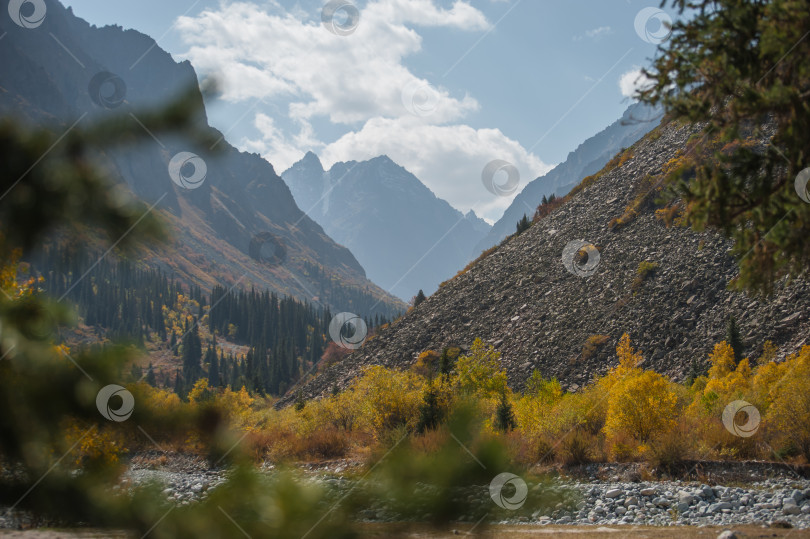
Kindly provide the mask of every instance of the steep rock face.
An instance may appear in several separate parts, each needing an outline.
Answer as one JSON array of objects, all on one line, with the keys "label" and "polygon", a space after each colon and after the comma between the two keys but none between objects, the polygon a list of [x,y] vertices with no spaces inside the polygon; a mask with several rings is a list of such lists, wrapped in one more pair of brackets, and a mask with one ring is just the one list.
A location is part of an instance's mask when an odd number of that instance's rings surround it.
[{"label": "steep rock face", "polygon": [[473,257],[496,244],[515,231],[515,226],[525,213],[531,219],[537,206],[541,203],[542,197],[552,195],[563,196],[584,178],[599,171],[619,151],[630,146],[659,124],[661,112],[641,104],[633,104],[626,110],[621,118],[594,136],[589,138],[567,156],[567,159],[543,176],[532,181],[518,194],[499,220],[493,226],[485,238],[476,245]]},{"label": "steep rock face", "polygon": [[366,270],[369,279],[403,299],[412,298],[419,289],[431,294],[439,285],[467,263],[472,247],[489,231],[489,225],[471,211],[466,216],[432,193],[418,178],[385,156],[362,162],[343,162],[334,164],[329,171],[325,171],[316,155],[310,152],[283,174],[298,204],[338,242],[351,250]]},{"label": "steep rock face", "polygon": [[[197,76],[189,62],[177,63],[148,36],[116,26],[97,28],[80,19],[55,0],[46,0],[47,15],[38,28],[22,29],[6,16],[0,17],[0,60],[0,114],[37,125],[47,125],[60,135],[76,122],[78,130],[96,120],[117,117],[141,130],[139,116],[149,109],[160,108],[189,90],[196,114],[195,125],[219,141],[214,147],[199,147],[179,136],[148,136],[136,146],[110,150],[101,158],[113,179],[123,182],[140,198],[168,222],[172,240],[168,246],[146,247],[144,260],[187,282],[210,288],[216,284],[267,287],[274,291],[342,309],[374,308],[376,312],[390,315],[404,307],[402,303],[367,280],[363,268],[348,249],[337,244],[296,205],[289,189],[266,160],[237,150],[225,141],[222,134],[208,126],[202,97],[197,88]],[[203,185],[193,190],[182,189],[172,181],[167,168],[171,159],[181,151],[191,151],[202,157],[208,170]],[[250,256],[251,240],[269,234],[278,239],[287,252],[283,263],[269,264]],[[112,104],[102,107],[93,97],[94,79],[104,71],[118,77],[95,89]]]},{"label": "steep rock face", "polygon": [[[781,357],[805,344],[810,326],[810,284],[802,278],[789,285],[780,284],[772,298],[760,299],[726,288],[738,271],[729,253],[731,243],[713,231],[698,233],[676,226],[667,228],[649,205],[626,227],[612,231],[608,225],[634,199],[639,182],[649,175],[657,175],[697,129],[669,123],[631,148],[633,157],[573,196],[571,200],[456,278],[337,365],[329,368],[303,388],[303,395],[313,397],[324,393],[334,384],[345,388],[364,365],[377,364],[406,369],[422,351],[450,346],[467,347],[478,336],[501,352],[512,387],[521,389],[534,368],[547,377],[557,376],[565,388],[576,389],[616,363],[615,346],[625,331],[646,359],[643,366],[683,380],[693,359],[703,367],[714,344],[724,339],[727,321],[733,314],[742,330],[746,356],[757,358],[766,339],[777,345]],[[568,242],[582,239],[602,248],[597,271],[587,278],[572,274],[563,266],[562,253]],[[642,261],[658,263],[657,270],[638,286],[632,286]],[[589,336],[608,335],[606,343],[588,358],[582,353]]]}]

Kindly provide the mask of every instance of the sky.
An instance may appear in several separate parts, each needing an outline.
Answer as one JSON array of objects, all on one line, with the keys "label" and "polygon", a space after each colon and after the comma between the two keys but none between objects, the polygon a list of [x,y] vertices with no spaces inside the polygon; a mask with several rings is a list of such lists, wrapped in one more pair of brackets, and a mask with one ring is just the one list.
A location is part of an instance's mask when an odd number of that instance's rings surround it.
[{"label": "sky", "polygon": [[[215,77],[221,92],[207,103],[210,123],[238,148],[263,155],[280,174],[310,150],[318,154],[326,168],[339,161],[362,160],[385,154],[420,178],[437,195],[465,213],[469,209],[493,223],[525,185],[560,162],[582,142],[619,118],[631,101],[640,66],[648,66],[666,32],[660,21],[677,18],[675,12],[661,12],[658,0],[248,0],[63,0],[77,15],[96,25],[115,24],[147,33],[177,60],[191,60],[200,78]],[[511,167],[495,167],[494,188],[487,189],[481,175],[495,159]]]}]

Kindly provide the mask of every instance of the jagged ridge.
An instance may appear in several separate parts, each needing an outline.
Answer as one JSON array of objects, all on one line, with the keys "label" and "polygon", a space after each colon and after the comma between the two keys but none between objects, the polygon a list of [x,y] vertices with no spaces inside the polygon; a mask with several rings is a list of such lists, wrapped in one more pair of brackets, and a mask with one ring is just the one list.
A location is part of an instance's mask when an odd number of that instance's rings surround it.
[{"label": "jagged ridge", "polygon": [[289,186],[297,202],[334,239],[351,250],[366,270],[369,278],[387,290],[404,299],[411,299],[420,288],[429,294],[468,262],[474,245],[489,231],[490,226],[471,211],[466,216],[438,197],[414,175],[384,155],[362,162],[338,162],[325,172],[317,155],[310,152],[281,175]]}]

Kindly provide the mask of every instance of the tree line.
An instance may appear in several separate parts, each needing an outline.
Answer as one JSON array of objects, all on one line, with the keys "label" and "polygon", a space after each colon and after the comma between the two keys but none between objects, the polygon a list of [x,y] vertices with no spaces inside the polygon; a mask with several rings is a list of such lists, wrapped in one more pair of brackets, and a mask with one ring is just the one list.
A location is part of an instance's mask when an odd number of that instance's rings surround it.
[{"label": "tree line", "polygon": [[[227,289],[216,285],[209,295],[198,286],[186,286],[158,269],[138,267],[132,260],[102,258],[65,246],[51,246],[43,249],[32,259],[36,272],[44,278],[39,289],[54,298],[64,298],[72,304],[76,315],[102,337],[115,341],[128,341],[143,349],[150,342],[180,358],[175,372],[156,372],[151,362],[145,373],[139,366],[133,366],[131,376],[156,386],[173,387],[183,398],[199,379],[208,378],[210,387],[229,387],[236,392],[242,387],[259,394],[281,395],[322,358],[329,342],[329,325],[333,316],[329,308],[262,290]],[[370,330],[390,321],[384,314],[363,317]],[[225,352],[216,345],[225,341],[248,348],[243,354]],[[207,331],[204,338],[200,333],[202,323]]]}]

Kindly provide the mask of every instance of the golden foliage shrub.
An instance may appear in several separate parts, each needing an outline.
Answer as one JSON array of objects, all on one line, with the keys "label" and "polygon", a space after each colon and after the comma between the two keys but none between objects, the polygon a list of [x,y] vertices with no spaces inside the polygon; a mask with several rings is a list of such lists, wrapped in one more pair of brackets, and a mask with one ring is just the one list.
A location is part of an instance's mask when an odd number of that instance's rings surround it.
[{"label": "golden foliage shrub", "polygon": [[387,369],[378,365],[365,368],[362,375],[353,385],[351,391],[360,404],[359,419],[361,425],[378,437],[386,431],[402,426],[413,429],[418,416],[418,409],[422,400],[423,380],[413,373]]},{"label": "golden foliage shrub", "polygon": [[608,434],[627,433],[642,442],[647,442],[654,435],[674,426],[676,414],[677,398],[668,380],[654,371],[645,371],[640,374],[628,377],[615,385],[610,394],[605,429]]},{"label": "golden foliage shrub", "polygon": [[431,380],[439,373],[440,363],[440,354],[437,352],[432,350],[428,350],[421,353],[412,367],[413,372],[422,377]]},{"label": "golden foliage shrub", "polygon": [[118,462],[120,455],[126,451],[126,442],[120,430],[93,425],[88,429],[78,424],[74,421],[69,421],[65,429],[65,444],[74,449],[70,453],[74,458],[74,465],[79,466],[89,466],[96,462],[110,464]]},{"label": "golden foliage shrub", "polygon": [[[472,410],[475,418],[473,437],[503,440],[510,449],[513,460],[527,466],[552,460],[570,465],[606,459],[617,461],[645,460],[658,467],[671,468],[688,459],[801,458],[810,461],[810,345],[777,364],[775,347],[767,343],[755,369],[746,358],[735,365],[733,349],[725,342],[717,343],[709,356],[709,375],[696,378],[689,386],[675,383],[652,371],[642,369],[643,354],[633,348],[629,335],[623,334],[616,345],[617,364],[604,375],[596,378],[576,392],[565,392],[556,379],[546,379],[536,370],[526,382],[523,394],[511,392],[499,353],[478,338],[467,354],[459,357],[454,371],[447,376],[438,376],[439,355],[432,351],[423,352],[411,370],[401,371],[377,366],[367,367],[346,392],[307,402],[303,408],[273,409],[269,400],[252,396],[245,390],[211,389],[205,380],[198,381],[185,404],[174,393],[141,384],[131,385],[139,410],[158,418],[169,411],[192,411],[201,406],[212,406],[220,410],[233,430],[246,432],[255,457],[274,460],[329,459],[351,455],[362,458],[379,453],[409,437],[414,450],[427,454],[442,446],[449,434],[447,421],[460,409]],[[726,405],[739,398],[753,404],[761,412],[762,425],[753,437],[743,438],[730,433],[720,419]],[[93,432],[80,448],[80,460],[115,459],[130,441],[115,440],[103,429]],[[415,433],[428,390],[437,397],[433,405],[441,410],[439,425],[422,433]],[[494,428],[494,414],[503,394],[510,404],[518,427],[503,434]],[[162,442],[172,439],[172,432],[149,432]],[[65,439],[76,441],[81,433],[74,429]],[[194,438],[186,438],[186,447],[195,447]],[[605,336],[594,336],[596,344]]]},{"label": "golden foliage shrub", "polygon": [[472,395],[487,398],[499,397],[506,390],[507,384],[506,372],[500,361],[500,354],[491,345],[487,345],[480,339],[475,339],[468,355],[459,356],[456,366],[456,375],[454,384],[460,393],[467,395]]},{"label": "golden foliage shrub", "polygon": [[773,399],[766,416],[767,421],[778,431],[777,439],[784,445],[788,443],[801,453],[806,460],[810,463],[810,383],[810,346],[805,345],[800,352],[787,358],[784,365],[784,375],[774,382],[772,391]]}]

